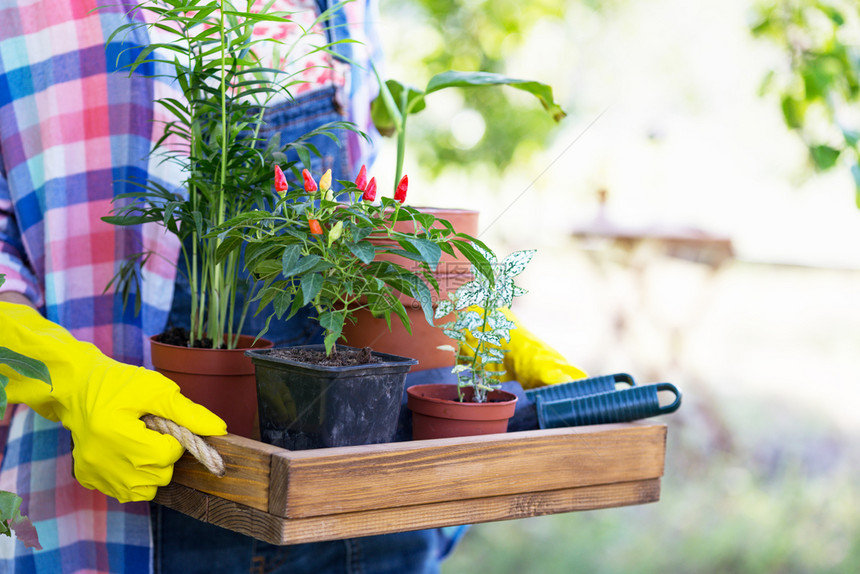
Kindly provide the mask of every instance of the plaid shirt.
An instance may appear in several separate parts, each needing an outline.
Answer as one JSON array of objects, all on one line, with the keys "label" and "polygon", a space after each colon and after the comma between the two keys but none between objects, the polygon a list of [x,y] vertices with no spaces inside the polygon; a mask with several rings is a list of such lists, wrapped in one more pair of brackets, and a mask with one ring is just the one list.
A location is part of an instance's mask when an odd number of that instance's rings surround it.
[{"label": "plaid shirt", "polygon": [[[149,156],[160,114],[151,102],[168,94],[171,87],[160,81],[116,71],[134,57],[129,48],[147,43],[146,31],[138,30],[104,45],[111,32],[129,19],[127,12],[138,0],[120,0],[114,8],[95,10],[100,0],[0,0],[0,273],[7,274],[3,290],[24,293],[39,306],[47,318],[68,328],[78,339],[96,344],[104,353],[127,363],[149,364],[147,338],[163,329],[172,301],[178,243],[156,227],[118,227],[99,220],[110,211],[113,196],[134,189],[125,181],[150,179],[169,186],[181,179]],[[33,552],[14,540],[0,536],[0,573],[151,572],[152,564],[148,503],[122,503],[80,486],[72,479],[69,432],[23,406],[18,406],[13,414],[0,471],[0,490],[11,490],[25,498],[21,511],[34,521],[44,550]],[[158,251],[144,270],[141,313],[134,315],[133,305],[124,311],[120,296],[102,292],[125,256],[147,249]],[[365,70],[353,69],[344,87],[352,104],[348,109],[369,111],[370,92]],[[368,41],[364,3],[354,2],[347,15],[356,24],[350,31],[359,40]],[[352,136],[347,145],[351,163],[369,155],[367,144]],[[370,117],[362,113],[350,118],[366,128]]]}]

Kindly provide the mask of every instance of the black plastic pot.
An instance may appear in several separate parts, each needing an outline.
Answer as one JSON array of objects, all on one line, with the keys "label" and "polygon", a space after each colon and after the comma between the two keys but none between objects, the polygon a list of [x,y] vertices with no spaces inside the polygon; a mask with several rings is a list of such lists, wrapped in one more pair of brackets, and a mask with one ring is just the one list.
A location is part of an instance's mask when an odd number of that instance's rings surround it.
[{"label": "black plastic pot", "polygon": [[[246,351],[255,366],[257,386],[260,433],[263,442],[291,450],[299,450],[391,442],[396,431],[406,375],[417,360],[388,354],[372,352],[381,362],[356,366],[336,367],[319,366],[271,356],[272,349]],[[323,345],[310,345],[302,348],[324,351]]]}]

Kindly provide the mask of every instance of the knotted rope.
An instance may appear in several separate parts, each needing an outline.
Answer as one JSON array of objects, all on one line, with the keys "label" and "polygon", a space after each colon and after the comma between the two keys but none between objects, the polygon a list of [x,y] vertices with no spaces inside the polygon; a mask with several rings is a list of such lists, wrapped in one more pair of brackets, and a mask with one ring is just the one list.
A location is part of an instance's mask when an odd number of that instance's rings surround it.
[{"label": "knotted rope", "polygon": [[147,413],[141,418],[149,429],[172,436],[178,440],[180,444],[212,473],[219,477],[223,477],[226,472],[226,467],[219,453],[201,437],[193,433],[188,429],[170,420]]}]

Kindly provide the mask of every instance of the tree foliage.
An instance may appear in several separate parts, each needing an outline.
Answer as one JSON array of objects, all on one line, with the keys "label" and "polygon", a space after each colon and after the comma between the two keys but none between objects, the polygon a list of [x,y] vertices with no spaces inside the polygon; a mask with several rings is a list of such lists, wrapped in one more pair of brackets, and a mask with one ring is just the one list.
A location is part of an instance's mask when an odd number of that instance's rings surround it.
[{"label": "tree foliage", "polygon": [[762,85],[763,93],[775,93],[779,98],[785,124],[799,135],[808,149],[811,162],[817,170],[826,171],[838,165],[847,165],[852,172],[857,189],[857,202],[860,207],[860,78],[860,4],[853,0],[764,0],[757,8],[757,18],[751,29],[754,36],[769,40],[782,49],[782,64],[767,74]]},{"label": "tree foliage", "polygon": [[[511,53],[523,44],[534,25],[543,19],[563,20],[566,2],[543,0],[524,2],[513,0],[415,0],[407,4],[388,0],[382,2],[382,10],[405,20],[409,18],[408,11],[418,9],[421,13],[420,20],[430,26],[440,37],[440,42],[415,63],[426,70],[428,77],[450,70],[465,70],[509,74],[505,64]],[[543,148],[556,126],[552,118],[526,98],[520,98],[506,90],[470,90],[462,91],[465,106],[481,114],[485,124],[485,133],[476,145],[467,149],[457,147],[447,126],[417,123],[410,137],[410,148],[415,150],[416,159],[431,172],[439,173],[444,166],[488,164],[503,170],[512,162],[518,150]],[[551,84],[554,78],[535,78]],[[546,54],[547,58],[556,58],[557,54]]]}]

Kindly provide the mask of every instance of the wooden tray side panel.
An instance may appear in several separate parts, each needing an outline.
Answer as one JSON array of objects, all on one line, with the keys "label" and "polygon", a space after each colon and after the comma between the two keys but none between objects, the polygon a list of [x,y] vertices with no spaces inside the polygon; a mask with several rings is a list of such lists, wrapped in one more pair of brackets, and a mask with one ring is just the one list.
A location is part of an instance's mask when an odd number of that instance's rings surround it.
[{"label": "wooden tray side panel", "polygon": [[174,466],[173,483],[179,484],[260,510],[267,511],[269,504],[269,490],[271,459],[273,453],[284,452],[283,449],[232,434],[219,437],[210,437],[206,439],[221,455],[227,468],[227,474],[221,478],[214,476],[189,454],[185,453]]},{"label": "wooden tray side panel", "polygon": [[597,509],[656,502],[660,495],[660,478],[646,480],[533,493],[463,500],[318,517],[287,519],[175,484],[159,489],[155,501],[201,520],[275,544],[281,545],[332,540],[438,527],[522,518],[566,512]]},{"label": "wooden tray side panel", "polygon": [[615,507],[656,502],[660,494],[660,478],[643,481],[567,489],[521,495],[510,495],[377,510],[338,515],[297,519],[285,519],[282,539],[287,543],[295,543],[348,538],[413,530],[514,519],[576,511]]},{"label": "wooden tray side panel", "polygon": [[601,427],[587,427],[493,435],[456,440],[422,441],[326,450],[331,452],[317,451],[313,454],[284,451],[273,454],[269,513],[289,518],[303,518],[469,499],[477,495],[497,496],[548,491],[659,478],[663,475],[666,433],[665,425],[608,425]]}]

